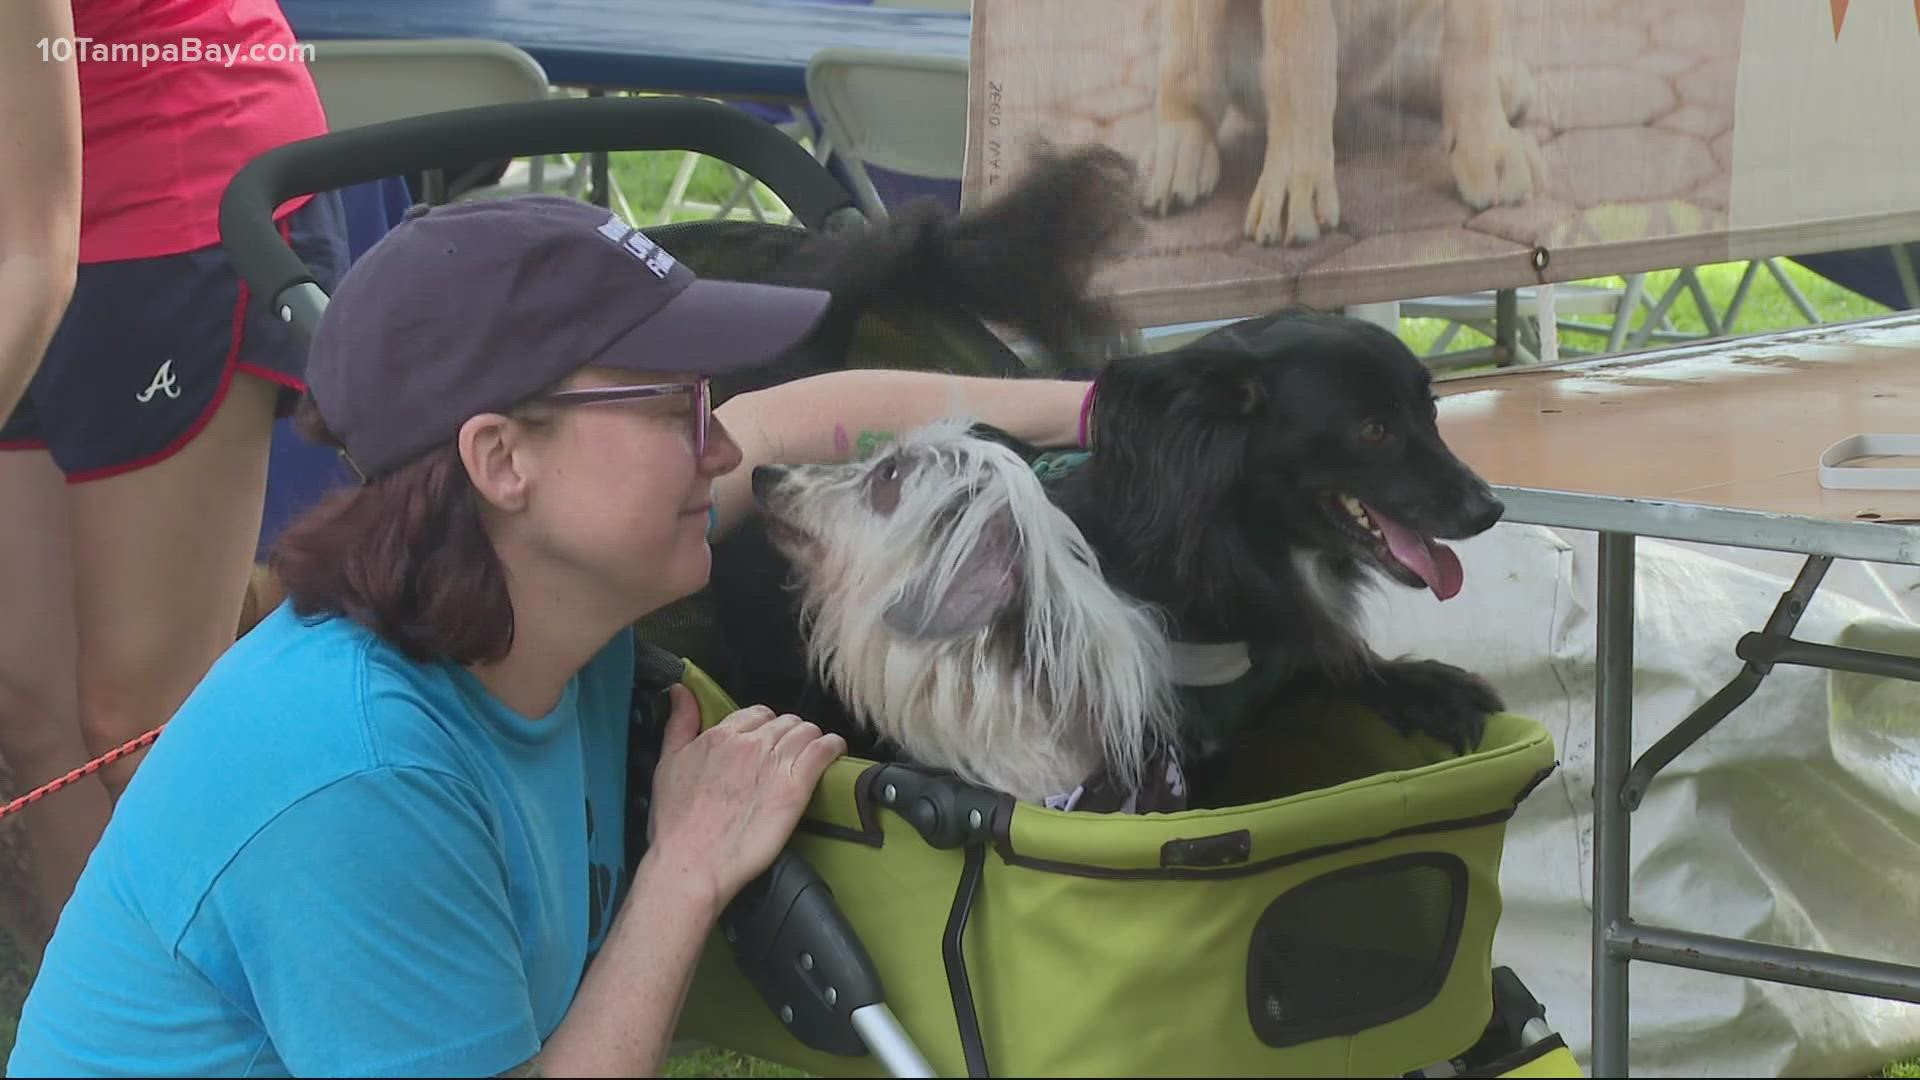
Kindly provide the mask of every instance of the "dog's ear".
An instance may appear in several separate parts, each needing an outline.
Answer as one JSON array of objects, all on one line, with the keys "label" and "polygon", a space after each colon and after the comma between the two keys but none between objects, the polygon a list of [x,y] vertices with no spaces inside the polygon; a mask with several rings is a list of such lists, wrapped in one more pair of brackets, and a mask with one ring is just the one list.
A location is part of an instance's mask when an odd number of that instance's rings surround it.
[{"label": "dog's ear", "polygon": [[1020,592],[1019,539],[1010,510],[1001,509],[988,520],[971,549],[963,556],[948,586],[936,594],[935,583],[927,567],[887,609],[882,619],[894,631],[916,638],[939,639],[977,632],[984,628],[1015,602]]},{"label": "dog's ear", "polygon": [[1265,413],[1269,398],[1268,388],[1258,365],[1236,358],[1210,366],[1198,388],[1205,396],[1211,413],[1238,419],[1252,419]]}]

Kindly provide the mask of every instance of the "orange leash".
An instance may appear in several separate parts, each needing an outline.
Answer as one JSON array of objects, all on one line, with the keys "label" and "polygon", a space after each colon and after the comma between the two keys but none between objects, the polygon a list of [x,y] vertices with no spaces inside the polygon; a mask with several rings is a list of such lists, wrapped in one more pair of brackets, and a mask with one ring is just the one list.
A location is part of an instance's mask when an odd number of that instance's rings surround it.
[{"label": "orange leash", "polygon": [[89,762],[11,801],[0,807],[0,820],[22,810],[27,806],[78,780],[90,775],[124,757],[141,749],[156,740],[166,724],[162,724]]}]

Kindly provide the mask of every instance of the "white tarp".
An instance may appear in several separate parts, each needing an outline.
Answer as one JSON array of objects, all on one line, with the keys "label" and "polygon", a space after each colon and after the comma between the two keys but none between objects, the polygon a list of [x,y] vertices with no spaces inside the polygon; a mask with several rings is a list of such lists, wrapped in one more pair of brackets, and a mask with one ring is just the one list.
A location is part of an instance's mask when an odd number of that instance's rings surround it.
[{"label": "white tarp", "polygon": [[[1920,965],[1920,684],[1780,665],[1741,708],[1662,771],[1632,821],[1632,917],[1645,923]],[[1384,654],[1420,653],[1481,671],[1505,693],[1510,710],[1539,719],[1554,734],[1562,768],[1530,797],[1511,824],[1502,878],[1504,912],[1494,961],[1512,966],[1547,1007],[1550,1020],[1590,1071],[1590,1036],[1595,537],[1590,533],[1507,524],[1457,547],[1466,569],[1466,589],[1450,602],[1396,588],[1382,593],[1371,608],[1376,644]],[[1868,1075],[1894,1059],[1920,1054],[1920,1006],[1635,963],[1630,966],[1630,1066],[1635,1075],[1735,1076]],[[1743,665],[1732,651],[1740,635],[1761,627],[1802,561],[1794,556],[1641,540],[1638,545],[1634,757],[1726,683]],[[1802,639],[1920,655],[1920,623],[1912,620],[1918,575],[1898,568],[1836,562],[1795,634]]]}]

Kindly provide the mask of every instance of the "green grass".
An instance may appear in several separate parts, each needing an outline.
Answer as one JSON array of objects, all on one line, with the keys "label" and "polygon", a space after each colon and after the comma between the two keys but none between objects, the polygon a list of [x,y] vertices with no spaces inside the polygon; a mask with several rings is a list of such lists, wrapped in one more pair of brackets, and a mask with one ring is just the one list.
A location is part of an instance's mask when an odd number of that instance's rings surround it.
[{"label": "green grass", "polygon": [[[618,152],[609,156],[609,175],[615,186],[625,198],[637,225],[660,224],[670,217],[674,221],[691,220],[710,216],[710,211],[682,208],[670,215],[662,214],[670,189],[687,156],[679,151]],[[738,180],[728,166],[709,158],[698,158],[682,198],[684,202],[717,206],[725,203],[735,190]],[[784,221],[788,215],[784,205],[765,185],[755,182],[754,189],[769,220]]]},{"label": "green grass", "polygon": [[739,1077],[759,1078],[768,1077],[804,1078],[813,1075],[728,1050],[708,1049],[667,1060],[663,1073],[664,1077],[672,1078]]},{"label": "green grass", "polygon": [[[1739,335],[1785,330],[1809,324],[1771,274],[1762,267],[1756,274],[1732,327],[1722,327],[1723,333]],[[1784,259],[1777,263],[1825,323],[1847,322],[1888,313],[1891,309],[1835,284],[1805,268]],[[1723,314],[1746,268],[1743,261],[1698,266],[1696,273],[1717,317]],[[1447,324],[1442,320],[1403,318],[1400,333],[1414,351],[1426,355]],[[1702,334],[1707,326],[1687,289],[1683,289],[1666,314],[1676,332]],[[1584,316],[1577,321],[1601,326],[1597,334],[1561,328],[1561,350],[1597,351],[1605,346],[1606,319]],[[1680,274],[1677,269],[1647,273],[1644,288],[1650,302],[1657,303]],[[1449,353],[1484,347],[1492,342],[1488,336],[1474,329],[1461,330],[1445,350]],[[1626,280],[1617,276],[1584,280],[1580,283],[1624,290]],[[1649,312],[1643,305],[1629,321],[1635,330],[1645,327]]]}]

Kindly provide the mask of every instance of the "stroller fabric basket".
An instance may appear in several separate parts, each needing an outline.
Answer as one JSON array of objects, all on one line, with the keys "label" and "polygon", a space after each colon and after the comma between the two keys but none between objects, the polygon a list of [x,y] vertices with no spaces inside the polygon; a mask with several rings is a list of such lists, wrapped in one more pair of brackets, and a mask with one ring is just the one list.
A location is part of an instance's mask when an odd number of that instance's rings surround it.
[{"label": "stroller fabric basket", "polygon": [[[835,763],[822,780],[790,848],[819,873],[870,956],[898,1021],[939,1075],[1399,1075],[1460,1056],[1482,1038],[1494,1011],[1491,944],[1501,908],[1498,881],[1505,825],[1519,803],[1556,765],[1550,735],[1531,719],[1497,714],[1478,750],[1460,758],[1399,734],[1365,712],[1329,705],[1289,719],[1286,754],[1273,762],[1276,782],[1292,793],[1244,806],[1141,816],[1059,812],[971,789],[945,776],[853,757]],[[878,1059],[810,1048],[736,966],[734,950],[718,931],[702,958],[678,1034],[822,1075],[880,1075]],[[735,706],[696,666],[685,670],[710,725]]]}]

